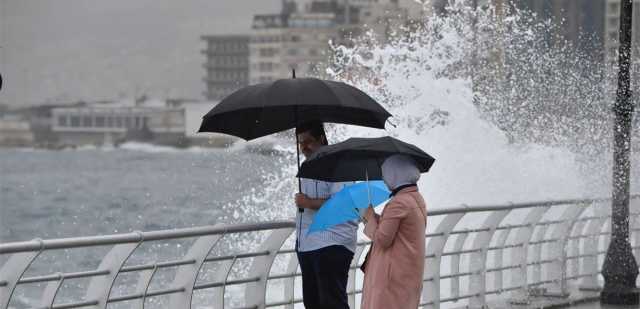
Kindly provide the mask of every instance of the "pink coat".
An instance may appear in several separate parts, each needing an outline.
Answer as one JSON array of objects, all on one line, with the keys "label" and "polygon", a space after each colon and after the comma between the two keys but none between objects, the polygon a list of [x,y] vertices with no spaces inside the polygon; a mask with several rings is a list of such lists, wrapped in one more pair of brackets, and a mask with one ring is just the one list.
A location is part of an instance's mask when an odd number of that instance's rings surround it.
[{"label": "pink coat", "polygon": [[373,242],[372,249],[365,270],[363,294],[361,309],[413,309],[418,308],[421,295],[425,255],[426,205],[424,200],[416,187],[408,187],[398,192],[387,205],[381,215],[370,215],[367,219],[364,232]]}]

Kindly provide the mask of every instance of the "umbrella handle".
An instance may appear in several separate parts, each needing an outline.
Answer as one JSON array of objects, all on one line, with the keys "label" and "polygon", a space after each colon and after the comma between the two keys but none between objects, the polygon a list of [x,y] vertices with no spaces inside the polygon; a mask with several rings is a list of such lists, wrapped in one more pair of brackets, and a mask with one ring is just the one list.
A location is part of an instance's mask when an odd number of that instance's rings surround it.
[{"label": "umbrella handle", "polygon": [[371,205],[371,200],[370,191],[368,175],[368,169],[366,169],[365,172],[366,179],[367,185],[368,202],[369,205]]},{"label": "umbrella handle", "polygon": [[[294,133],[296,141],[296,146],[295,144],[296,152],[297,163],[298,173],[300,169],[299,144],[298,133],[297,135],[294,129]],[[301,186],[301,182],[300,177],[297,177],[298,183],[298,192],[302,194]],[[298,109],[296,105],[295,118],[296,125],[297,127],[298,113]],[[304,212],[304,208],[298,208],[298,212],[303,213]],[[294,74],[294,79],[295,77],[295,72]]]},{"label": "umbrella handle", "polygon": [[365,223],[366,225],[367,221],[366,218],[362,216],[361,216],[360,212],[358,208],[354,208],[353,210],[355,211],[357,215],[361,222]]}]

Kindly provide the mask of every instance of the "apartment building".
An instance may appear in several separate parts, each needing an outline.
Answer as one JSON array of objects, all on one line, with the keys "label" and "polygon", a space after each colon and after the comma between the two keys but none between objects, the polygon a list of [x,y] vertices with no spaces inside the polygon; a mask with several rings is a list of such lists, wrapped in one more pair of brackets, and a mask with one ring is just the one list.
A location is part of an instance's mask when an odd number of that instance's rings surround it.
[{"label": "apartment building", "polygon": [[204,80],[206,87],[204,95],[208,100],[219,100],[225,97],[234,91],[249,84],[249,35],[210,35],[200,37],[206,42],[207,48],[201,52],[207,57],[204,66],[206,73]]},{"label": "apartment building", "polygon": [[282,14],[267,14],[263,15],[255,15],[253,19],[252,30],[249,43],[249,84],[253,84],[267,82],[290,76],[289,68],[283,63],[284,42],[287,38],[287,29],[289,16]]},{"label": "apartment building", "polygon": [[[620,16],[620,0],[606,0],[605,14],[605,39],[604,43],[605,49],[605,58],[608,64],[612,66],[617,65],[618,59],[619,38]],[[633,7],[632,43],[632,59],[637,67],[640,60],[640,0],[634,0]]]},{"label": "apartment building", "polygon": [[291,77],[294,68],[298,77],[317,75],[320,63],[326,63],[329,57],[330,41],[336,44],[349,44],[353,38],[362,34],[368,28],[379,34],[378,40],[384,42],[390,34],[415,21],[423,19],[431,12],[430,5],[424,5],[413,0],[317,0],[306,2],[306,6],[300,7],[297,1],[283,0],[281,11],[276,14],[259,14],[253,16],[251,33],[246,36],[202,36],[207,42],[207,60],[205,67],[207,71],[205,96],[210,100],[220,100],[236,89],[245,85],[273,81],[278,79]]}]

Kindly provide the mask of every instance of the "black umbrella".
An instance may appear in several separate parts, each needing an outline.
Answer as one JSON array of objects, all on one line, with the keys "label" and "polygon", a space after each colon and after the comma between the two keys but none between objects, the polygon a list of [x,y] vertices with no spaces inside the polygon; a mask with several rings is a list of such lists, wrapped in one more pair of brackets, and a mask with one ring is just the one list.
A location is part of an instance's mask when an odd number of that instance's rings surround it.
[{"label": "black umbrella", "polygon": [[[314,121],[349,124],[384,129],[387,118],[391,116],[382,106],[365,93],[358,89],[345,83],[311,78],[296,78],[293,70],[292,79],[282,79],[272,82],[253,85],[242,88],[225,98],[203,117],[202,123],[198,132],[213,132],[229,134],[248,140],[257,138],[296,127],[301,124]],[[298,166],[300,167],[299,150],[296,144]],[[299,191],[302,185],[298,181]]]},{"label": "black umbrella", "polygon": [[382,179],[381,167],[384,160],[390,156],[398,154],[406,155],[413,158],[421,173],[428,172],[435,159],[414,145],[401,141],[392,137],[387,136],[378,138],[351,138],[346,141],[322,147],[303,163],[296,177],[316,179],[333,182],[365,180],[378,180]]},{"label": "black umbrella", "polygon": [[225,98],[204,116],[199,132],[215,132],[229,134],[248,140],[257,138],[296,127],[301,124],[313,121],[349,124],[384,129],[386,119],[392,115],[368,95],[356,88],[345,83],[311,78],[280,79],[273,82],[248,86],[237,91]]}]

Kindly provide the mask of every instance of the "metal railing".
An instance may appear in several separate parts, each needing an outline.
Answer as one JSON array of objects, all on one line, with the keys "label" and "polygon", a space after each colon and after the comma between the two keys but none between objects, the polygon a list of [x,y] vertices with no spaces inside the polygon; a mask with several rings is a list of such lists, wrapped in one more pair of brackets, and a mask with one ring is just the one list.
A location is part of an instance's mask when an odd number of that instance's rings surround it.
[{"label": "metal railing", "polygon": [[[191,308],[197,302],[208,308],[292,308],[301,302],[300,275],[293,245],[295,223],[289,220],[254,224],[220,225],[182,229],[48,240],[35,239],[30,241],[0,244],[0,298],[0,308],[36,307],[41,308],[110,308],[119,304],[133,308],[143,308],[161,297],[169,297],[154,303],[166,308]],[[421,307],[437,309],[453,302],[458,306],[485,307],[490,297],[498,295],[515,303],[527,302],[535,292],[556,297],[568,297],[575,288],[593,289],[598,287],[601,263],[609,241],[610,199],[583,199],[538,202],[495,206],[467,206],[429,211],[426,247],[424,279]],[[77,271],[75,259],[56,259],[56,264],[62,264],[76,271],[52,271],[50,265],[35,266],[45,253],[60,250],[65,253],[97,247],[106,248],[105,253],[98,256],[95,268]],[[362,274],[357,269],[370,242],[360,240],[349,272],[348,293],[351,308],[357,308],[362,291]],[[154,244],[158,250],[167,249],[166,241],[188,240],[176,257],[162,258],[141,248],[147,244]],[[640,235],[636,226],[640,196],[635,194],[632,198],[632,244],[636,257],[640,250]],[[19,287],[38,286],[27,304],[16,297]],[[65,286],[75,291],[72,296],[60,297]],[[142,251],[146,252],[139,259],[132,256]],[[67,284],[75,280],[85,280],[82,284]],[[172,270],[171,274],[159,275],[164,270]],[[118,280],[128,275],[131,280]]]}]

